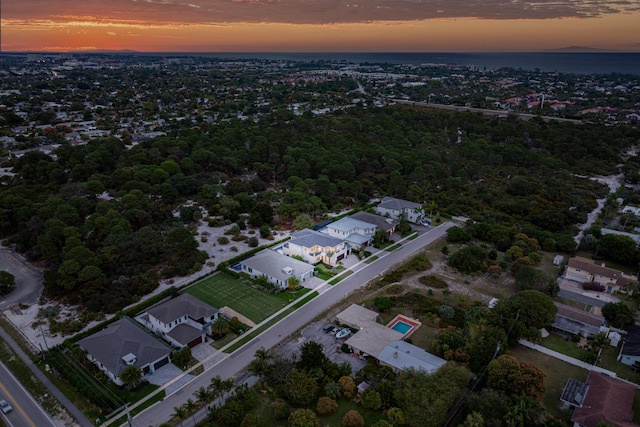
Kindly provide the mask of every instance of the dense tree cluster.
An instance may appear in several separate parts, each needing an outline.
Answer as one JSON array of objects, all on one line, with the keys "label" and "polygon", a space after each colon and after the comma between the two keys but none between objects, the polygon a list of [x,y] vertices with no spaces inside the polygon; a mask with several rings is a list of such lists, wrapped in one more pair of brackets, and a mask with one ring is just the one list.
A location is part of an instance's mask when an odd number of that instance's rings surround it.
[{"label": "dense tree cluster", "polygon": [[[116,139],[96,140],[76,148],[64,143],[50,156],[34,150],[17,159],[12,169],[16,174],[0,192],[0,233],[33,259],[44,261],[48,269],[45,278],[47,294],[86,304],[94,310],[113,311],[155,288],[157,279],[197,271],[206,259],[185,226],[203,216],[235,221],[244,213],[252,226],[270,225],[275,217],[288,221],[302,214],[317,215],[347,205],[361,205],[375,195],[387,194],[421,202],[432,200],[437,212],[473,217],[490,229],[470,228],[472,236],[484,233],[495,242],[521,231],[539,240],[546,250],[563,250],[577,222],[582,222],[603,190],[598,184],[569,173],[610,173],[618,161],[617,152],[637,139],[637,131],[626,127],[581,126],[514,119],[498,120],[471,113],[434,112],[395,106],[378,109],[353,108],[330,116],[296,116],[282,109],[255,122],[231,121],[194,128],[176,128],[172,134],[128,147]],[[194,200],[202,210],[190,205],[171,214],[188,200]]]}]

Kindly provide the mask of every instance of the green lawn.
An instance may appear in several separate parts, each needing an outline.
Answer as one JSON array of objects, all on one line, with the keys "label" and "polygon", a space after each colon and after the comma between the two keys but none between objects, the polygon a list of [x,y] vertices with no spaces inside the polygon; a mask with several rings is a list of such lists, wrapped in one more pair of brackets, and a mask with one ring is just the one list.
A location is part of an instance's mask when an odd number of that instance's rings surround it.
[{"label": "green lawn", "polygon": [[560,396],[569,378],[573,378],[580,381],[586,381],[588,371],[565,362],[532,349],[521,346],[517,346],[508,350],[510,354],[519,360],[534,364],[546,374],[545,380],[546,390],[543,396],[543,404],[546,410],[556,416],[568,419],[572,413],[560,410]]},{"label": "green lawn", "polygon": [[286,299],[273,295],[267,294],[248,285],[226,274],[220,273],[208,278],[188,288],[186,292],[207,303],[217,308],[227,306],[247,317],[257,324],[261,322],[268,317],[289,303]]},{"label": "green lawn", "polygon": [[541,345],[555,351],[582,361],[589,363],[593,363],[595,360],[596,354],[588,350],[583,349],[577,346],[577,343],[566,339],[556,334],[552,333],[541,341]]}]

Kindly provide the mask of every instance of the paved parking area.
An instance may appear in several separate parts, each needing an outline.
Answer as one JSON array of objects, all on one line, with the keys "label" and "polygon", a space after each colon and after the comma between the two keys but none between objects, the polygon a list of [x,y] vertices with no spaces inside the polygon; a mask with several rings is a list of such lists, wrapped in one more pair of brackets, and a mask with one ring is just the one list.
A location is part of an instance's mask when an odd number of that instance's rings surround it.
[{"label": "paved parking area", "polygon": [[344,341],[336,339],[334,334],[325,333],[322,328],[327,323],[319,322],[313,322],[300,330],[300,335],[293,337],[282,344],[274,353],[287,357],[299,356],[302,345],[307,342],[314,341],[323,345],[325,354],[333,362],[339,364],[345,362],[351,364],[354,373],[366,366],[367,361],[349,354],[343,353],[339,350]]}]

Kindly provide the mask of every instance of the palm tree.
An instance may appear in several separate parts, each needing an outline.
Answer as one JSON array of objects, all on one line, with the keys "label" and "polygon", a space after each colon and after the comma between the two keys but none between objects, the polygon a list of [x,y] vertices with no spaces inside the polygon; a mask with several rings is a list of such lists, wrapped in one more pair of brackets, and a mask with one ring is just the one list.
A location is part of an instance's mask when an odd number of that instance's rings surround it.
[{"label": "palm tree", "polygon": [[171,416],[176,419],[180,420],[180,424],[182,427],[183,423],[184,419],[186,419],[188,416],[187,412],[183,406],[173,407],[174,411]]},{"label": "palm tree", "polygon": [[211,332],[217,335],[222,335],[226,333],[229,329],[229,322],[223,317],[218,316],[211,324]]},{"label": "palm tree", "polygon": [[202,386],[192,394],[196,397],[197,401],[201,403],[205,408],[208,416],[209,414],[209,405],[212,401],[214,397],[213,391],[206,387]]},{"label": "palm tree", "polygon": [[189,398],[185,403],[183,406],[187,414],[191,414],[194,425],[196,425],[195,416],[195,412],[197,408],[196,404],[193,400]]},{"label": "palm tree", "polygon": [[122,370],[119,376],[120,380],[124,383],[129,391],[135,387],[140,381],[142,377],[142,370],[138,367],[134,365],[129,365]]},{"label": "palm tree", "polygon": [[253,361],[249,365],[249,371],[254,375],[259,377],[260,381],[264,381],[266,376],[269,371],[270,367],[270,360],[274,357],[263,347],[259,348],[261,349],[256,350]]}]

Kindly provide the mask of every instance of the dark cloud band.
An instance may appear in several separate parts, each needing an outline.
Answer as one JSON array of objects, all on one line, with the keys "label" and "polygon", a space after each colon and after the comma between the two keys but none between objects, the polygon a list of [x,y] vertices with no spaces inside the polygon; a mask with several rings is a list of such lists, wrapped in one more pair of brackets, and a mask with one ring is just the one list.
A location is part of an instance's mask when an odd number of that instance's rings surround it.
[{"label": "dark cloud band", "polygon": [[3,0],[3,19],[65,21],[70,16],[92,16],[104,21],[121,20],[131,20],[143,22],[197,24],[208,24],[237,22],[303,24],[360,23],[376,21],[415,21],[419,20],[468,18],[505,20],[512,19],[530,19],[537,20],[567,18],[590,18],[613,14],[637,11],[640,7],[640,0],[603,1],[593,0],[541,0],[537,1],[523,0],[113,0],[106,2],[98,0]]}]

